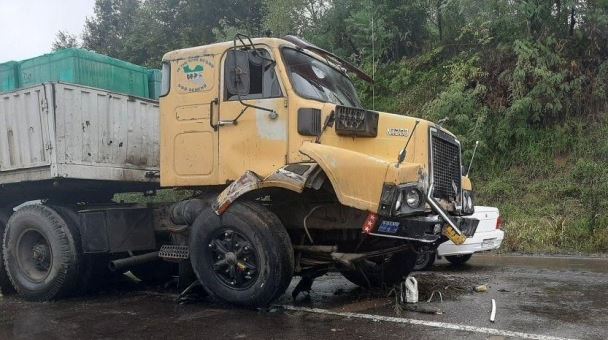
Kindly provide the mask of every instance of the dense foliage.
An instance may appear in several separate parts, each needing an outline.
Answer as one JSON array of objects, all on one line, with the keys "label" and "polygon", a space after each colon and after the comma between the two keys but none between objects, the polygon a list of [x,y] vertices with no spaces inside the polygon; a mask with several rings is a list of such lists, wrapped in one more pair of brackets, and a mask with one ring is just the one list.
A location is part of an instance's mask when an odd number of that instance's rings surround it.
[{"label": "dense foliage", "polygon": [[[445,126],[460,136],[465,146],[465,158],[470,157],[474,142],[479,139],[480,147],[472,175],[483,203],[500,206],[508,221],[508,249],[523,251],[608,251],[608,200],[604,194],[608,192],[608,140],[605,119],[608,106],[608,0],[254,0],[194,1],[174,0],[97,0],[94,17],[88,19],[82,38],[84,47],[119,58],[150,66],[158,66],[163,53],[175,49],[229,39],[238,31],[257,36],[295,34],[351,60],[375,76],[375,86],[357,82],[364,102],[375,109],[422,117],[435,121],[448,117]],[[72,43],[68,36],[59,38]]]}]

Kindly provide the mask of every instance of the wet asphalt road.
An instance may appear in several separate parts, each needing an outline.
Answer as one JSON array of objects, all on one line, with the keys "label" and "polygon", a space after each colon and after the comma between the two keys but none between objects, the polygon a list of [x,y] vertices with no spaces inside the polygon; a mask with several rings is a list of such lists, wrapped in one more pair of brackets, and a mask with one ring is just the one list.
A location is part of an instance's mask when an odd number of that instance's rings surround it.
[{"label": "wet asphalt road", "polygon": [[[208,299],[188,304],[177,304],[175,291],[159,287],[147,287],[139,283],[124,280],[95,295],[51,303],[27,303],[12,297],[0,297],[0,339],[89,339],[94,338],[117,339],[152,339],[185,338],[208,339],[322,339],[330,337],[344,339],[502,339],[523,337],[545,339],[552,337],[587,339],[608,339],[608,259],[558,258],[476,255],[467,267],[456,269],[441,260],[431,272],[413,274],[420,282],[420,297],[426,299],[434,289],[443,292],[444,300],[419,305],[440,309],[440,315],[406,311],[396,314],[393,297],[386,297],[387,292],[360,290],[337,274],[328,275],[316,280],[309,300],[294,303],[286,293],[276,308],[263,311],[235,309]],[[497,301],[496,323],[489,322],[491,298]],[[486,283],[489,289],[483,293],[474,292],[473,287]]]}]

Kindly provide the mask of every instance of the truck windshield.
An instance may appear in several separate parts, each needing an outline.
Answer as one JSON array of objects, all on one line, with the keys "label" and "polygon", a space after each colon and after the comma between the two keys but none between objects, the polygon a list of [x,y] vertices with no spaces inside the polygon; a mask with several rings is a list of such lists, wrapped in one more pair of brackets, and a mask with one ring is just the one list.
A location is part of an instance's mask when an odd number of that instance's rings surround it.
[{"label": "truck windshield", "polygon": [[352,107],[362,107],[352,82],[347,76],[333,67],[297,50],[285,47],[282,51],[283,58],[293,86],[297,94],[302,97]]}]

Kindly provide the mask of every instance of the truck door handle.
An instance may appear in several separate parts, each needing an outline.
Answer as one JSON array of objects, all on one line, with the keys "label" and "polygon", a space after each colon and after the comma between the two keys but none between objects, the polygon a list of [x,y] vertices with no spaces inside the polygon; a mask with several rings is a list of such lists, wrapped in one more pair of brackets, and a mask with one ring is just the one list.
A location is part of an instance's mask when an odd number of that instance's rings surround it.
[{"label": "truck door handle", "polygon": [[216,98],[212,100],[209,105],[210,105],[209,110],[210,108],[210,118],[209,116],[210,121],[210,125],[216,132],[218,129],[219,124],[214,124],[214,105],[218,104],[219,102],[218,98]]}]

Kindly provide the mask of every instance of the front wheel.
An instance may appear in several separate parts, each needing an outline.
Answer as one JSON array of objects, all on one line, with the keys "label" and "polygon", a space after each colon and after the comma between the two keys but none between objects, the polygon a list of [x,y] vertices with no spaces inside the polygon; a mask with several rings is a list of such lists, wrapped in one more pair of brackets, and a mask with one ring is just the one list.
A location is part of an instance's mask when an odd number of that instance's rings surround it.
[{"label": "front wheel", "polygon": [[294,265],[293,249],[288,234],[279,219],[272,213],[262,206],[254,203],[235,203],[221,216],[216,215],[210,208],[205,209],[193,223],[190,244],[192,266],[199,280],[213,294],[220,299],[233,304],[251,307],[265,307],[285,292],[292,278]]},{"label": "front wheel", "polygon": [[412,251],[407,251],[376,259],[370,260],[366,260],[358,264],[356,269],[351,271],[343,271],[342,275],[351,282],[361,287],[368,288],[378,288],[389,287],[400,282],[409,275],[414,268],[416,262],[417,254]]},{"label": "front wheel", "polygon": [[446,256],[446,259],[452,264],[456,266],[460,266],[464,264],[471,259],[472,255],[473,254],[467,254],[465,255],[460,255]]}]

